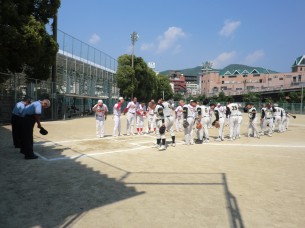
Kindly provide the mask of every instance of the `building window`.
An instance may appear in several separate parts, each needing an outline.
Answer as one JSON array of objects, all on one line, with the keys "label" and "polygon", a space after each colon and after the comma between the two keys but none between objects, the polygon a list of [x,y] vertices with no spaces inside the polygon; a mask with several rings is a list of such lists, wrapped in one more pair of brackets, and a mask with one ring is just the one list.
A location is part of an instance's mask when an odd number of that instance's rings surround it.
[{"label": "building window", "polygon": [[242,88],[236,88],[237,92],[239,90],[242,90]]},{"label": "building window", "polygon": [[268,78],[268,81],[271,81],[272,79],[273,78]]},{"label": "building window", "polygon": [[245,74],[244,73],[243,77],[247,77],[249,75]]},{"label": "building window", "polygon": [[261,79],[259,79],[259,83],[262,83],[264,81]]},{"label": "building window", "polygon": [[303,76],[299,75],[298,76],[298,81],[301,82],[301,77]]},{"label": "building window", "polygon": [[222,84],[224,84],[224,81],[222,81]]},{"label": "building window", "polygon": [[283,80],[283,78],[279,78],[279,80]]}]

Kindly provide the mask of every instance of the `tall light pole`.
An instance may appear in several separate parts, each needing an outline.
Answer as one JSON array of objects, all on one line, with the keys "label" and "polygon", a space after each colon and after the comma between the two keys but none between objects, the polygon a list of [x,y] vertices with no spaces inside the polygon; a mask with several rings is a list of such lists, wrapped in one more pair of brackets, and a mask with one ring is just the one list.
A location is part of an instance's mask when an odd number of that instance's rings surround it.
[{"label": "tall light pole", "polygon": [[[134,50],[135,42],[137,41],[139,37],[137,33],[135,32],[134,31],[131,35],[132,49],[132,67],[134,70]],[[134,74],[133,73],[132,80],[132,100],[133,98],[133,94],[134,90],[133,83]]]}]

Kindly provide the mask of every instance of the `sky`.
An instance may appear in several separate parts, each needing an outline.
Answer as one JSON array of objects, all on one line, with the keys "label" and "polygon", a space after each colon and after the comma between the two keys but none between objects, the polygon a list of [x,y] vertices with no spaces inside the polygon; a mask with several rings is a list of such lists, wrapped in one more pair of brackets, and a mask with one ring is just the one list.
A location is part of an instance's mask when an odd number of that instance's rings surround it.
[{"label": "sky", "polygon": [[213,62],[213,68],[221,69],[230,64],[245,64],[251,66],[262,67],[280,72],[291,72],[291,66],[296,58],[305,54],[305,19],[304,15],[305,0],[186,0],[156,0],[152,1],[142,0],[62,0],[58,15],[58,28],[68,34],[106,53],[116,59],[123,54],[131,54],[132,47],[130,35],[134,32],[138,33],[139,37],[134,49],[135,56],[141,57],[147,62],[155,62],[157,71],[186,69],[202,65],[206,61]]}]

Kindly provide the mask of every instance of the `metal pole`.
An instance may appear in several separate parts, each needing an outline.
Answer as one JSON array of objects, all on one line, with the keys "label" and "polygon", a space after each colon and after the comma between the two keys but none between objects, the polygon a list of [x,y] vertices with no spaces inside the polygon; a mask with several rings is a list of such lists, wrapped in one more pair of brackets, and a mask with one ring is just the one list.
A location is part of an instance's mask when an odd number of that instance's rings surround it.
[{"label": "metal pole", "polygon": [[[134,49],[135,43],[138,39],[139,37],[137,33],[135,32],[134,31],[131,35],[132,49],[132,67],[134,70]],[[134,82],[134,78],[133,80],[134,77],[134,73],[132,76],[132,87]],[[133,96],[134,88],[132,88],[132,98],[133,100]]]}]

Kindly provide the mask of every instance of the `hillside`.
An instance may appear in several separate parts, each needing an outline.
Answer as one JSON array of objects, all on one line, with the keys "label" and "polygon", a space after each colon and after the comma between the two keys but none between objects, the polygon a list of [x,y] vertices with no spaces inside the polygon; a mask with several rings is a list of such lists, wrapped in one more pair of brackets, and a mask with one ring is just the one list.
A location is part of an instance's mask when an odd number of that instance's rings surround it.
[{"label": "hillside", "polygon": [[[221,75],[223,72],[229,71],[233,74],[235,70],[241,71],[246,70],[249,72],[250,72],[254,69],[255,69],[261,73],[277,73],[277,72],[272,70],[260,67],[255,67],[239,64],[231,64],[221,69],[213,69],[220,72]],[[197,67],[179,70],[175,70],[176,71],[180,71],[182,74],[190,76],[196,76],[201,74],[201,72],[202,66],[197,66]],[[160,72],[161,75],[169,75],[170,72],[174,70],[168,70]]]}]

